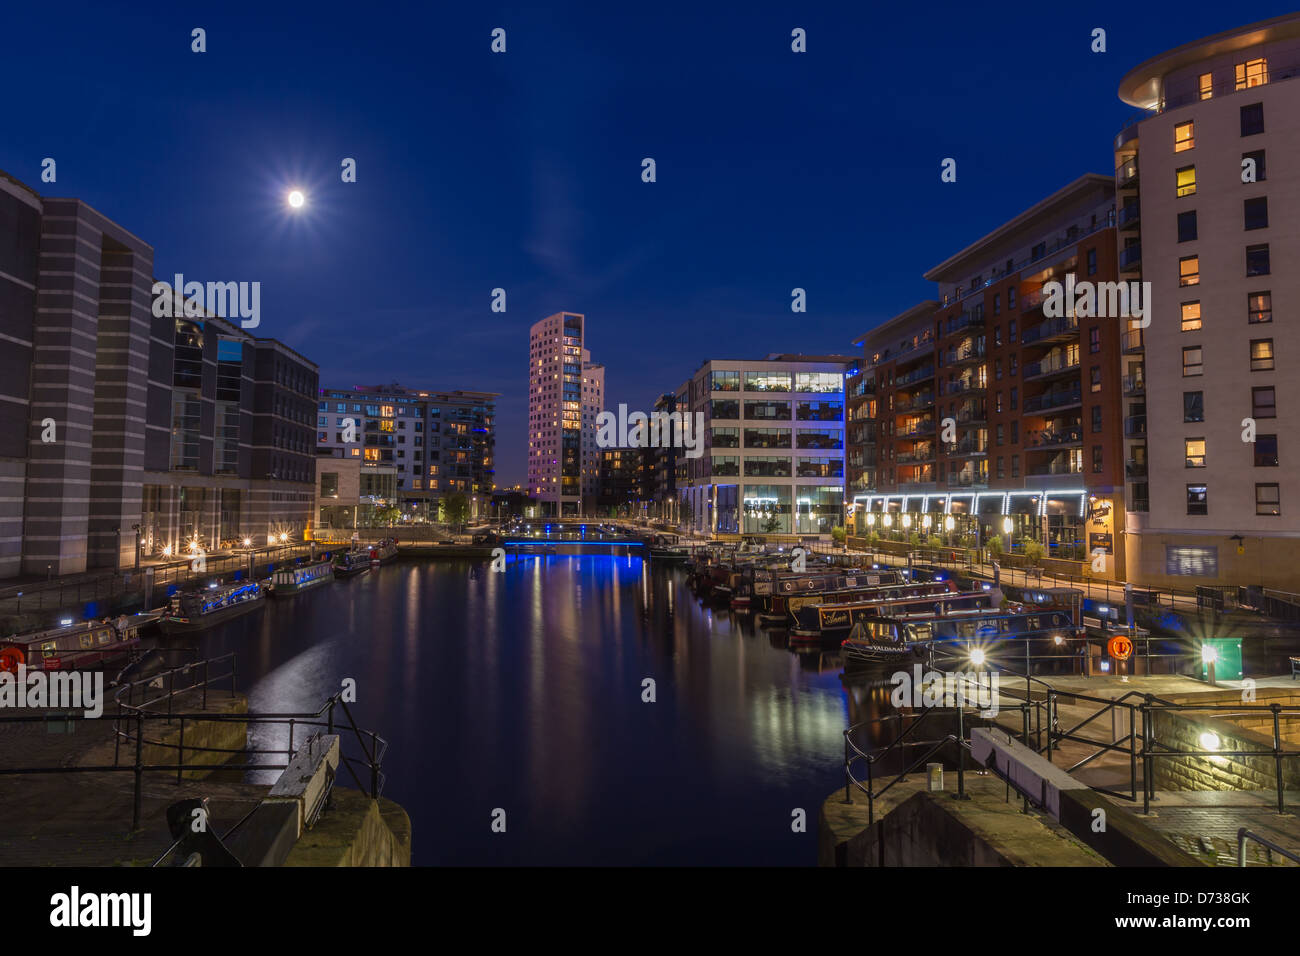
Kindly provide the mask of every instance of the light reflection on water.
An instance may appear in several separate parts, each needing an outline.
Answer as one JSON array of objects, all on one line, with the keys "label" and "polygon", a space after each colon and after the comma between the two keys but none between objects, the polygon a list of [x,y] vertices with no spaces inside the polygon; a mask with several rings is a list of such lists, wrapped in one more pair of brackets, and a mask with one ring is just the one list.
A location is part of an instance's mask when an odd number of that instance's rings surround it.
[{"label": "light reflection on water", "polygon": [[[399,563],[284,600],[211,633],[203,642],[204,655],[236,651],[241,685],[255,711],[314,710],[349,677],[357,681],[357,722],[388,739],[386,796],[404,805],[412,820],[417,864],[815,864],[819,806],[842,782],[843,730],[849,720],[878,712],[882,694],[845,686],[835,654],[794,655],[751,623],[699,604],[679,571],[653,567],[630,555],[535,555],[511,562],[503,575],[469,563]],[[287,727],[259,730],[257,746],[286,746]],[[507,833],[492,834],[490,816],[496,807],[507,811]],[[807,810],[808,833],[791,833],[791,810]],[[656,703],[642,702],[644,678],[656,681]]]}]

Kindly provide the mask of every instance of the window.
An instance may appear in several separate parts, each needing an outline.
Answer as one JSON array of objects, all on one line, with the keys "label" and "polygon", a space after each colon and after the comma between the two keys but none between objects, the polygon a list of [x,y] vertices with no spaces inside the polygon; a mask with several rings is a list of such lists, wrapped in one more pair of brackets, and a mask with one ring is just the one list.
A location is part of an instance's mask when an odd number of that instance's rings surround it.
[{"label": "window", "polygon": [[1267,84],[1268,80],[1267,62],[1266,58],[1260,57],[1235,65],[1235,89],[1238,91]]},{"label": "window", "polygon": [[1241,137],[1260,134],[1264,132],[1263,103],[1256,103],[1241,107],[1240,114],[1240,123]]},{"label": "window", "polygon": [[1195,209],[1177,214],[1177,227],[1178,243],[1197,240],[1197,215]]},{"label": "window", "polygon": [[1101,347],[1100,338],[1100,327],[1093,326],[1089,331],[1089,351],[1091,355],[1100,352]]},{"label": "window", "polygon": [[1175,125],[1174,129],[1175,137],[1175,152],[1181,152],[1194,148],[1194,121],[1189,121]]},{"label": "window", "polygon": [[1275,516],[1280,515],[1280,485],[1275,483],[1255,484],[1256,516]]},{"label": "window", "polygon": [[1001,380],[1003,376],[1002,359],[995,359],[995,380]]},{"label": "window", "polygon": [[1019,420],[1013,420],[1010,424],[1010,444],[1019,444]]},{"label": "window", "polygon": [[1272,371],[1275,367],[1274,361],[1273,340],[1269,339],[1250,340],[1250,368],[1252,372],[1259,371]]},{"label": "window", "polygon": [[1097,274],[1097,250],[1093,248],[1088,250],[1087,255],[1087,273],[1089,276]]},{"label": "window", "polygon": [[1207,486],[1203,484],[1186,484],[1186,491],[1187,515],[1208,515],[1208,497]]},{"label": "window", "polygon": [[711,391],[740,391],[740,371],[714,371],[711,375]]},{"label": "window", "polygon": [[1179,258],[1179,287],[1185,287],[1199,284],[1199,256],[1194,256]]},{"label": "window", "polygon": [[1196,175],[1194,166],[1188,166],[1176,169],[1176,196],[1180,198],[1196,194]]},{"label": "window", "polygon": [[1016,341],[1017,335],[1017,321],[1013,319],[1009,321],[1008,328],[1008,340],[1013,343]]},{"label": "window", "polygon": [[1252,388],[1252,418],[1276,418],[1276,405],[1275,390],[1272,386]]},{"label": "window", "polygon": [[1247,168],[1246,160],[1252,160],[1254,163],[1254,180],[1242,180],[1244,181],[1262,182],[1266,180],[1265,157],[1265,150],[1259,150],[1243,153],[1243,170]]},{"label": "window", "polygon": [[1266,196],[1244,200],[1244,229],[1249,230],[1268,228],[1268,206]]},{"label": "window", "polygon": [[1278,440],[1275,434],[1268,435],[1257,435],[1254,445],[1254,467],[1278,467]]},{"label": "window", "polygon": [[1100,366],[1092,366],[1090,370],[1090,391],[1094,393],[1102,391],[1102,375]]},{"label": "window", "polygon": [[1261,244],[1246,247],[1246,273],[1248,277],[1270,274],[1270,256],[1268,244]]},{"label": "window", "polygon": [[1252,324],[1272,323],[1271,291],[1248,293],[1248,321]]},{"label": "window", "polygon": [[1000,423],[996,425],[996,445],[1001,447],[1004,443],[1004,425]]},{"label": "window", "polygon": [[997,460],[996,475],[999,480],[1005,477],[1004,457],[998,455]]},{"label": "window", "polygon": [[1016,478],[1020,476],[1020,463],[1019,455],[1011,455],[1011,477]]},{"label": "window", "polygon": [[1198,423],[1204,421],[1203,402],[1203,392],[1199,391],[1183,392],[1184,418],[1184,423]]},{"label": "window", "polygon": [[1103,471],[1103,447],[1095,444],[1092,448],[1092,469],[1094,474],[1101,474]]},{"label": "window", "polygon": [[1102,430],[1102,425],[1103,419],[1101,406],[1091,406],[1091,424],[1093,433],[1100,433]]},{"label": "window", "polygon": [[1199,80],[1199,98],[1202,100],[1207,100],[1213,97],[1212,73],[1205,73],[1200,75]]},{"label": "window", "polygon": [[1016,292],[1015,288],[1007,288],[1007,304],[1009,309],[1014,309],[1016,304]]},{"label": "window", "polygon": [[1202,329],[1200,300],[1181,303],[1181,331],[1185,332]]},{"label": "window", "polygon": [[993,312],[995,316],[1001,314],[1001,299],[1000,294],[995,294],[993,300]]},{"label": "window", "polygon": [[1185,440],[1185,468],[1202,468],[1206,466],[1206,442],[1204,438],[1190,438]]},{"label": "window", "polygon": [[1001,325],[995,327],[994,332],[994,345],[1000,347],[1002,344],[1002,334]]},{"label": "window", "polygon": [[1166,546],[1166,575],[1218,577],[1217,547],[1173,546]]},{"label": "window", "polygon": [[1183,377],[1201,376],[1203,370],[1202,359],[1202,350],[1200,346],[1183,347],[1182,352],[1183,363],[1182,372]]},{"label": "window", "polygon": [[1011,410],[1017,410],[1018,394],[1018,387],[1013,387],[1010,389],[1009,404]]},{"label": "window", "polygon": [[1002,391],[997,391],[995,397],[995,409],[996,413],[1001,414],[1003,410],[1002,399]]}]

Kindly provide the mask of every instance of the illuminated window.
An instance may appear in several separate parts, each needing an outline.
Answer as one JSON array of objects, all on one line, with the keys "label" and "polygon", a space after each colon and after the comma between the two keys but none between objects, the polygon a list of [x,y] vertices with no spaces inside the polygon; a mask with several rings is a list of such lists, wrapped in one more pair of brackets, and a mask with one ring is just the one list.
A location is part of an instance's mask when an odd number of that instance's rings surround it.
[{"label": "illuminated window", "polygon": [[1271,291],[1248,293],[1248,320],[1251,324],[1272,323]]},{"label": "illuminated window", "polygon": [[381,406],[381,415],[385,417],[392,417],[394,414],[394,407],[390,405]]},{"label": "illuminated window", "polygon": [[1202,328],[1200,300],[1182,303],[1181,308],[1181,331],[1191,331]]},{"label": "illuminated window", "polygon": [[1272,371],[1275,367],[1273,343],[1273,339],[1250,340],[1250,371]]},{"label": "illuminated window", "polygon": [[1175,151],[1180,152],[1194,148],[1194,121],[1188,121],[1184,123],[1178,124],[1174,127],[1175,137]]},{"label": "illuminated window", "polygon": [[394,431],[394,422],[391,420],[380,420],[380,430],[386,432],[390,432]]},{"label": "illuminated window", "polygon": [[1206,444],[1205,438],[1190,438],[1185,440],[1185,468],[1205,468]]},{"label": "illuminated window", "polygon": [[1182,373],[1183,377],[1201,376],[1203,369],[1203,355],[1201,347],[1184,347],[1182,351],[1183,362],[1182,367]]},{"label": "illuminated window", "polygon": [[1201,100],[1206,100],[1212,98],[1213,93],[1212,78],[1212,73],[1205,73],[1200,75],[1199,80],[1199,94]]},{"label": "illuminated window", "polygon": [[364,458],[367,461],[374,461],[376,462],[380,460],[379,450],[376,448],[367,448],[363,450],[365,451]]},{"label": "illuminated window", "polygon": [[1236,90],[1241,90],[1266,84],[1268,83],[1267,59],[1261,57],[1237,64],[1235,68]]},{"label": "illuminated window", "polygon": [[351,448],[351,456],[356,457],[360,456],[360,448]]},{"label": "illuminated window", "polygon": [[1185,287],[1199,284],[1199,256],[1182,257],[1179,261],[1179,285]]},{"label": "illuminated window", "polygon": [[1196,191],[1196,175],[1194,166],[1188,166],[1176,170],[1176,196],[1183,197],[1194,195]]}]

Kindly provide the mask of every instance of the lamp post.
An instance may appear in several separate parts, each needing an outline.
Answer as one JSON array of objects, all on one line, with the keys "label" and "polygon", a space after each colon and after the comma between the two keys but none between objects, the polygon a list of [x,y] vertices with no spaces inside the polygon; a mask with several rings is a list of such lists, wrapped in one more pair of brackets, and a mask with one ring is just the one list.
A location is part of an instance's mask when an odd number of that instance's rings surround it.
[{"label": "lamp post", "polygon": [[134,563],[134,570],[139,571],[141,563],[141,544],[142,540],[141,535],[142,529],[139,523],[133,525],[135,536]]}]

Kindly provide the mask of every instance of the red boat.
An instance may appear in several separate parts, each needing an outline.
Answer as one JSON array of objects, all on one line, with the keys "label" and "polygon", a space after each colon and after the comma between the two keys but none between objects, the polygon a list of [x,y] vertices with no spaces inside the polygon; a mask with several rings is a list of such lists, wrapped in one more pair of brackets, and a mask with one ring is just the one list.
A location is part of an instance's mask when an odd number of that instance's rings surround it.
[{"label": "red boat", "polygon": [[0,639],[0,671],[16,673],[20,664],[31,670],[72,670],[92,668],[124,653],[139,643],[142,630],[155,626],[161,617],[161,610],[108,619],[65,624],[55,628]]}]

